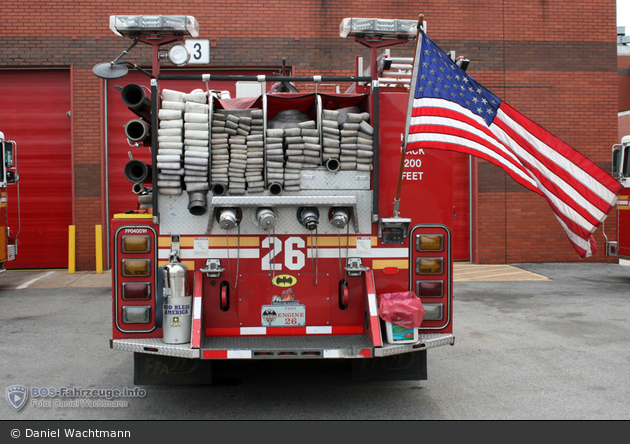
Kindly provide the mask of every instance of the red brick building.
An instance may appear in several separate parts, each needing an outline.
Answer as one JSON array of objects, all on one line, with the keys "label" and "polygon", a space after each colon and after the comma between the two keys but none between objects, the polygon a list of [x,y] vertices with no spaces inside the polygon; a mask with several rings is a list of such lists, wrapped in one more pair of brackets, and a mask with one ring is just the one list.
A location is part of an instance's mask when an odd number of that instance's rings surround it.
[{"label": "red brick building", "polygon": [[[284,57],[296,75],[353,75],[356,54],[369,59],[369,51],[350,39],[339,38],[339,24],[344,17],[367,17],[413,19],[424,13],[430,37],[446,51],[454,50],[472,60],[468,73],[508,103],[592,159],[608,171],[610,147],[617,142],[617,62],[614,0],[544,2],[531,0],[413,2],[303,1],[289,3],[280,1],[168,2],[158,0],[129,3],[116,0],[79,2],[42,1],[28,3],[6,0],[0,7],[5,24],[0,31],[0,88],[4,97],[0,113],[0,129],[10,139],[18,140],[18,169],[22,165],[20,253],[14,267],[63,267],[67,262],[67,225],[76,225],[77,269],[95,269],[94,225],[102,225],[107,230],[107,190],[110,185],[105,173],[107,133],[103,117],[105,103],[103,82],[92,74],[93,65],[116,58],[131,42],[109,31],[109,16],[127,14],[183,14],[195,16],[200,26],[200,38],[211,39],[211,61],[207,69],[278,69]],[[580,260],[544,199],[522,188],[497,167],[480,161],[476,172],[478,184],[471,211],[478,220],[478,229],[472,232],[471,259],[480,263],[502,263]],[[138,44],[126,59],[150,68],[150,47]],[[607,261],[603,251],[605,243],[601,229],[595,234],[600,251],[591,261]],[[412,44],[391,49],[398,56],[412,56]],[[607,223],[606,234],[613,235],[614,223]]]}]

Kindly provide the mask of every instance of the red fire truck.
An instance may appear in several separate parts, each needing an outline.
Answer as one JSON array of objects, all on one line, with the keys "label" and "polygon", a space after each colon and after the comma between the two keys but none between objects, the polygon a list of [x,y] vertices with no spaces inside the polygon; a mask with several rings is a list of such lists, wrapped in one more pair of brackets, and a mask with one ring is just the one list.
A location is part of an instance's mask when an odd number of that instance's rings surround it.
[{"label": "red fire truck", "polygon": [[8,197],[7,188],[9,184],[16,184],[18,179],[15,169],[14,161],[16,152],[16,144],[14,141],[6,140],[4,134],[0,131],[0,147],[2,151],[1,155],[3,160],[1,167],[0,178],[0,220],[4,222],[4,226],[0,226],[0,273],[6,271],[5,266],[5,262],[15,260],[17,251],[17,235],[19,231],[12,235],[9,225],[8,218]]},{"label": "red fire truck", "polygon": [[[423,176],[419,166],[438,153],[411,153],[401,162],[401,140],[407,111],[408,89],[404,79],[382,77],[393,61],[377,57],[375,49],[411,41],[416,37],[417,22],[404,20],[344,19],[341,36],[350,36],[373,51],[369,74],[345,77],[235,76],[159,73],[161,45],[172,44],[168,58],[177,65],[194,59],[199,27],[192,16],[112,16],[109,23],[114,32],[133,41],[153,45],[152,73],[119,59],[94,66],[94,74],[105,79],[121,78],[130,68],[146,73],[147,85],[129,84],[120,91],[123,102],[133,113],[124,131],[130,144],[151,149],[151,164],[131,159],[124,171],[142,200],[143,209],[114,216],[110,228],[113,304],[112,349],[135,352],[136,383],[156,383],[158,373],[182,373],[185,380],[199,364],[259,360],[349,360],[358,376],[391,379],[427,379],[427,349],[454,344],[453,319],[451,232],[439,212],[452,216],[450,201],[439,194],[420,196],[414,183]],[[404,313],[420,316],[420,326],[406,327],[378,316],[387,297],[422,302]],[[232,81],[258,89],[261,93],[232,99],[212,88],[215,81]],[[294,84],[351,84],[346,93],[297,92]],[[432,175],[448,174],[449,163],[435,161]],[[405,185],[396,193],[404,169]]]},{"label": "red fire truck", "polygon": [[612,147],[613,161],[613,176],[617,178],[624,187],[619,196],[617,204],[617,238],[613,241],[607,241],[606,255],[628,260],[630,257],[630,164],[630,136],[622,137],[621,144],[617,144]]}]

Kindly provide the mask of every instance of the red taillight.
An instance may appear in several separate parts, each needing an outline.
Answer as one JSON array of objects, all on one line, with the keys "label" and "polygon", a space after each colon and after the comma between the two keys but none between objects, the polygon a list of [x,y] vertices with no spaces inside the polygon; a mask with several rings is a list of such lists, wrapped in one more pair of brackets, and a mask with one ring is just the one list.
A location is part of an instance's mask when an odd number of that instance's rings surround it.
[{"label": "red taillight", "polygon": [[442,297],[444,294],[444,281],[440,280],[416,280],[416,294],[420,297]]},{"label": "red taillight", "polygon": [[122,300],[148,300],[150,297],[150,283],[144,283],[126,282],[122,284]]}]

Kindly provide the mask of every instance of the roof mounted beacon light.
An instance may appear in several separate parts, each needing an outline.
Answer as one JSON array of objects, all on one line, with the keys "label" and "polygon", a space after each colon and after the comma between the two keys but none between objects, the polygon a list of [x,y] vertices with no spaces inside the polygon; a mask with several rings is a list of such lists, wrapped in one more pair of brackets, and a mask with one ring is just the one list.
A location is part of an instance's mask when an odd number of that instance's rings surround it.
[{"label": "roof mounted beacon light", "polygon": [[344,18],[340,25],[340,37],[345,38],[349,36],[360,38],[383,38],[406,39],[410,40],[415,39],[417,32],[417,20],[411,20],[385,19],[363,18]]},{"label": "roof mounted beacon light", "polygon": [[146,16],[140,15],[112,15],[110,18],[110,29],[116,34],[120,36],[166,36],[183,35],[195,38],[199,37],[199,25],[197,21],[193,16],[181,15],[150,15]]}]

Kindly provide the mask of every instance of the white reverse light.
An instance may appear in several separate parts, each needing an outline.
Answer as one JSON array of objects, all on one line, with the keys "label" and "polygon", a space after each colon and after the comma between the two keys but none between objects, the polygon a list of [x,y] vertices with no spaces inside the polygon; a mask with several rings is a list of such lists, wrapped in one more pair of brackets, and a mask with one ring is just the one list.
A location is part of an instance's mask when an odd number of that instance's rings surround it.
[{"label": "white reverse light", "polygon": [[169,59],[174,65],[179,66],[185,65],[189,62],[191,55],[188,49],[185,45],[181,44],[175,44],[169,51]]}]

